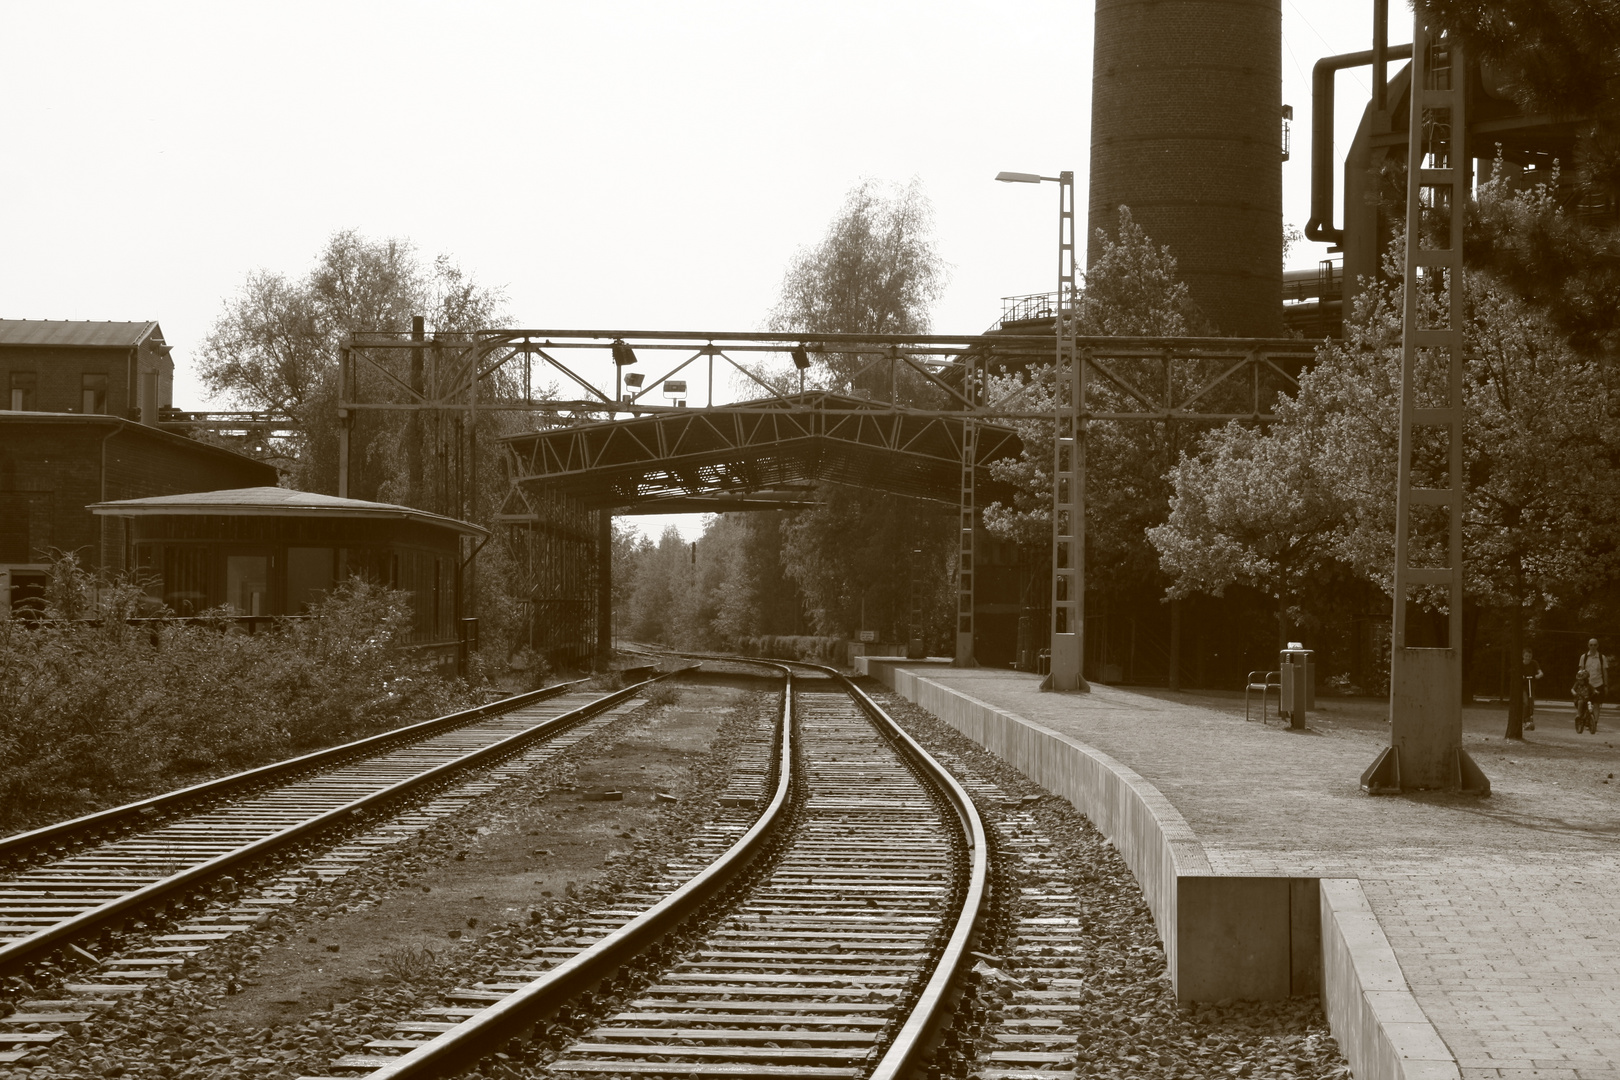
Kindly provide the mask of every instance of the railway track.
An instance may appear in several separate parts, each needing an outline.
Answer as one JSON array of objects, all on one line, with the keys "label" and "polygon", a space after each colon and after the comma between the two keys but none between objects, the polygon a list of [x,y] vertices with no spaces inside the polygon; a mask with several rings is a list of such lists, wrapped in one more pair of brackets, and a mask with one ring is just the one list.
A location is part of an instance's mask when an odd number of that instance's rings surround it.
[{"label": "railway track", "polygon": [[752,824],[724,823],[736,840],[711,864],[671,866],[670,891],[639,896],[650,907],[601,913],[587,936],[543,950],[555,967],[495,972],[488,981],[450,994],[451,1002],[334,1061],[323,1076],[399,1080],[455,1075],[500,1049],[505,1069],[572,1080],[594,1076],[755,1077],[891,1080],[908,1072],[928,1050],[952,981],[962,968],[987,881],[986,844],[982,825],[965,791],[865,695],[824,668],[795,678],[786,665],[766,664],[787,674],[774,776],[763,785],[756,769],[740,769],[726,801],[745,807],[756,791],[769,800]]},{"label": "railway track", "polygon": [[[79,983],[67,980],[68,991],[98,999],[138,991],[189,955],[293,902],[300,886],[340,875],[372,845],[392,843],[499,781],[502,763],[529,756],[536,744],[561,737],[645,689],[652,679],[612,693],[585,690],[578,683],[540,691],[0,841],[0,965],[0,971],[94,967]],[[369,819],[405,810],[372,836],[362,836],[279,885],[239,899],[235,874],[263,871],[272,861],[331,842]],[[126,931],[164,930],[134,956],[99,966],[95,953],[118,947]],[[50,1015],[81,1004],[63,1000],[7,1017],[0,1046],[22,1043],[17,1029],[37,1014]],[[187,917],[189,912],[223,898],[227,907],[217,915]],[[17,1049],[0,1049],[0,1062],[21,1055]],[[436,794],[442,796],[424,806],[410,807]]]}]

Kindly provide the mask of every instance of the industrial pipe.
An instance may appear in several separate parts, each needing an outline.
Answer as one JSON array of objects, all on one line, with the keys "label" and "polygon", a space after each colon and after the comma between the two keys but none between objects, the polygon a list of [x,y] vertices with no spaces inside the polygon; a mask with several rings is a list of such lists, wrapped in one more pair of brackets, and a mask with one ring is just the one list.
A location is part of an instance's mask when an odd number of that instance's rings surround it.
[{"label": "industrial pipe", "polygon": [[[1314,65],[1312,83],[1311,215],[1304,231],[1307,239],[1314,242],[1340,244],[1344,236],[1343,229],[1334,227],[1334,76],[1340,70],[1373,64],[1379,57],[1380,50],[1367,50],[1322,58]],[[1383,47],[1383,60],[1406,60],[1412,57],[1412,46],[1408,44]]]}]

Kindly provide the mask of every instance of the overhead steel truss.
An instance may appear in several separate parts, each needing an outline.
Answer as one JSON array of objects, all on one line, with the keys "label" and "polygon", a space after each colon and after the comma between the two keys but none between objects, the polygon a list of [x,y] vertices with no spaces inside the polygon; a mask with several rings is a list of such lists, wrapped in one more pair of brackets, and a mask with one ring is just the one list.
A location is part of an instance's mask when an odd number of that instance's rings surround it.
[{"label": "overhead steel truss", "polygon": [[963,413],[946,414],[903,411],[849,397],[818,391],[733,405],[664,411],[654,415],[506,437],[518,485],[562,492],[594,507],[620,507],[639,503],[711,497],[710,510],[721,510],[755,492],[794,489],[813,481],[829,481],[951,503],[958,502],[965,437],[971,446],[971,427],[980,426],[973,463],[983,485],[992,486],[987,470],[990,462],[1017,455],[1022,446],[1016,433],[1008,428],[972,424]]},{"label": "overhead steel truss", "polygon": [[210,431],[223,436],[272,438],[279,439],[291,438],[303,433],[303,424],[289,414],[273,411],[186,411],[175,409],[162,409],[158,418],[160,426],[174,425],[184,429]]},{"label": "overhead steel truss", "polygon": [[[464,334],[355,333],[342,342],[339,367],[340,489],[347,486],[350,430],[357,416],[372,410],[453,413],[471,476],[476,470],[476,436],[480,412],[526,413],[537,430],[505,439],[515,492],[498,517],[511,524],[537,521],[535,503],[555,499],[595,510],[724,510],[801,505],[816,480],[865,486],[944,501],[963,500],[963,557],[972,560],[969,526],[987,498],[1003,497],[987,466],[1023,448],[1009,422],[1050,419],[1081,470],[1086,423],[1108,421],[1213,424],[1233,420],[1268,422],[1277,395],[1292,393],[1316,346],[1293,339],[1075,337],[1028,319],[1014,331],[966,335],[871,335],[678,331],[493,329]],[[958,651],[971,639],[972,566],[964,566],[958,585]],[[702,373],[706,408],[659,403],[659,396]],[[744,401],[715,405],[716,371],[745,388]],[[1083,478],[1076,478],[1062,510],[1077,530],[1083,513]],[[843,394],[804,386],[807,371],[818,381],[834,369]],[[1081,546],[1064,536],[1066,562],[1081,582]],[[649,370],[638,385],[624,390],[626,367],[644,362]],[[1062,373],[1060,393],[1040,371],[1056,361]],[[452,500],[477,518],[476,494]],[[418,374],[427,350],[429,378]]]},{"label": "overhead steel truss", "polygon": [[[751,391],[743,400],[789,402],[801,391],[792,354],[801,349],[807,361],[837,357],[848,364],[844,381],[864,385],[861,412],[878,403],[915,414],[972,414],[984,419],[1048,418],[1053,412],[1019,393],[974,393],[965,387],[984,384],[995,375],[1052,363],[1054,335],[1034,327],[1019,332],[964,335],[872,335],[583,330],[485,330],[470,334],[430,334],[423,342],[403,333],[365,333],[345,337],[340,350],[339,417],[370,410],[433,410],[462,412],[513,411],[533,413],[541,426],[674,411],[683,406],[658,404],[658,389],[695,366],[730,373]],[[1085,367],[1089,385],[1104,396],[1077,403],[1085,419],[1267,420],[1276,392],[1288,392],[1315,344],[1295,339],[1080,337],[1066,339]],[[610,359],[616,345],[658,365],[641,387],[623,392],[602,374],[623,370]],[[436,377],[418,389],[405,375],[413,347],[434,353]]]}]

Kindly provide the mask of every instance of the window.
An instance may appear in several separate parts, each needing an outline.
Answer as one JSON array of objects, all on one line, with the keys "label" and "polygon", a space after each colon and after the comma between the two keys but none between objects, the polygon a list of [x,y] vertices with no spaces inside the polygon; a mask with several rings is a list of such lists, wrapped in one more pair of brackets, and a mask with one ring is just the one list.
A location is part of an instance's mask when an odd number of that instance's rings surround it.
[{"label": "window", "polygon": [[227,603],[236,615],[259,616],[269,614],[269,558],[265,556],[247,556],[231,555],[226,558]]},{"label": "window", "polygon": [[171,546],[163,548],[163,599],[165,604],[178,615],[196,615],[209,607],[208,570],[208,552],[203,546]]},{"label": "window", "polygon": [[87,374],[82,375],[82,399],[81,412],[85,414],[102,414],[106,412],[106,401],[108,378],[106,374]]},{"label": "window", "polygon": [[33,411],[35,407],[35,395],[37,384],[37,374],[33,372],[11,372],[9,379],[9,410],[14,411]]},{"label": "window", "polygon": [[324,597],[333,584],[334,551],[330,548],[300,547],[289,547],[287,555],[287,612],[291,614],[303,613]]}]

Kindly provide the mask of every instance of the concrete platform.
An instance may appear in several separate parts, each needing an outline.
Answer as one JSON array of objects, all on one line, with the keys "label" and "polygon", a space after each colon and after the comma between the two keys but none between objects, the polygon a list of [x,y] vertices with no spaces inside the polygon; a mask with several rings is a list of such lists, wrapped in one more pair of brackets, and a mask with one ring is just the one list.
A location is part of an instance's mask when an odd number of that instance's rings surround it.
[{"label": "concrete platform", "polygon": [[[1538,707],[1539,728],[1522,743],[1504,742],[1502,708],[1465,711],[1465,744],[1492,782],[1491,798],[1436,794],[1374,799],[1360,792],[1357,777],[1389,739],[1381,702],[1324,700],[1302,733],[1243,719],[1242,696],[1097,688],[1090,694],[1043,694],[1034,675],[865,658],[871,673],[961,728],[1091,814],[1137,869],[1170,951],[1227,931],[1199,906],[1197,888],[1246,896],[1252,917],[1291,920],[1294,948],[1302,942],[1302,882],[1317,882],[1323,993],[1341,1043],[1365,1041],[1361,1049],[1346,1045],[1358,1076],[1449,1076],[1555,1080],[1620,1080],[1620,749],[1620,711],[1610,706],[1599,735],[1575,735],[1569,705]],[[1097,792],[1059,789],[1068,780],[1050,774],[1060,766]],[[1266,891],[1266,880],[1292,883],[1293,902]],[[1188,955],[1180,962],[1195,980],[1200,958]],[[1152,849],[1146,816],[1165,838]]]}]

